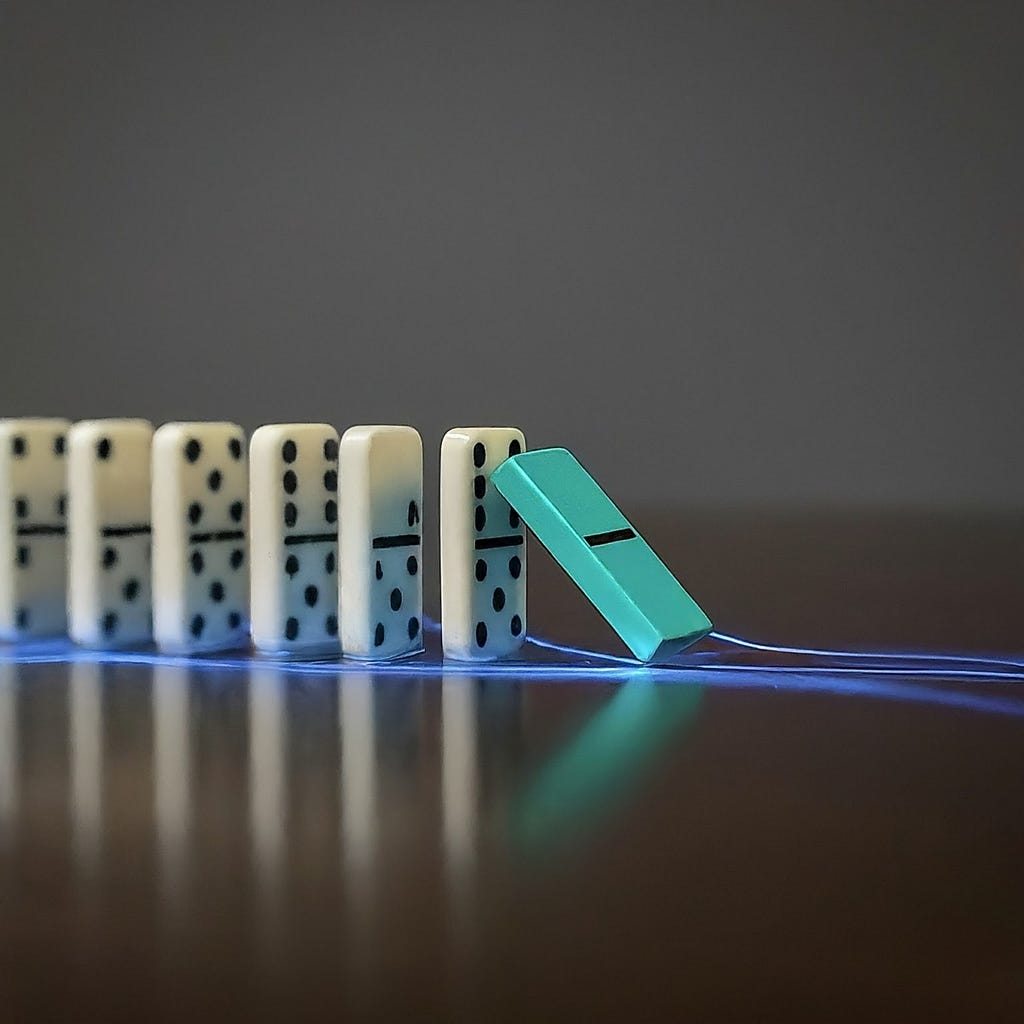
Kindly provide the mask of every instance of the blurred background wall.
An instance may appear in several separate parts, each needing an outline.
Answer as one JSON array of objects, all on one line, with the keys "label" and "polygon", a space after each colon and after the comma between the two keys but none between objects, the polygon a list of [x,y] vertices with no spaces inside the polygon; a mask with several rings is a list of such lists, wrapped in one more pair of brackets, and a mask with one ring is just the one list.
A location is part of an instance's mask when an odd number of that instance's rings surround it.
[{"label": "blurred background wall", "polygon": [[410,422],[423,431],[432,476],[441,432],[451,424],[512,422],[524,426],[531,444],[572,446],[614,493],[641,502],[698,506],[819,504],[1010,508],[1024,501],[1024,5],[1017,3],[529,3],[121,3],[6,0],[0,7],[0,414],[123,415],[265,421]]}]

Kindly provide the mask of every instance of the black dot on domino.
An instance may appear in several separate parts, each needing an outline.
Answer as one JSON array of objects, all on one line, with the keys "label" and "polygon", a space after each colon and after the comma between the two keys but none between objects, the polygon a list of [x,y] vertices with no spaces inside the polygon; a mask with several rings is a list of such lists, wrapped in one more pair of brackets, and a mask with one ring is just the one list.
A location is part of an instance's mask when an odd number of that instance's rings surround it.
[{"label": "black dot on domino", "polygon": [[481,468],[484,464],[486,460],[486,449],[483,443],[478,442],[474,445],[473,454],[473,460],[475,468]]},{"label": "black dot on domino", "polygon": [[474,494],[477,500],[482,500],[485,496],[487,487],[486,478],[482,475],[477,475],[474,479]]},{"label": "black dot on domino", "polygon": [[26,439],[22,436],[19,435],[12,438],[12,452],[15,457],[23,457],[27,451],[27,444]]},{"label": "black dot on domino", "polygon": [[520,577],[522,569],[522,564],[521,559],[517,556],[513,556],[509,561],[509,572],[513,579],[517,579]]},{"label": "black dot on domino", "polygon": [[411,641],[413,639],[418,635],[420,626],[418,618],[414,617],[410,617],[408,624],[408,635]]},{"label": "black dot on domino", "polygon": [[225,589],[222,582],[218,581],[214,581],[211,585],[209,591],[211,600],[216,603],[222,602],[225,596]]},{"label": "black dot on domino", "polygon": [[482,621],[477,623],[475,633],[476,643],[478,647],[482,648],[486,645],[488,633],[486,624]]},{"label": "black dot on domino", "polygon": [[60,494],[57,499],[55,506],[57,515],[61,517],[66,517],[67,500],[65,494]]},{"label": "black dot on domino", "polygon": [[229,508],[229,512],[231,519],[235,522],[240,522],[242,518],[244,510],[244,504],[240,501],[233,501]]},{"label": "black dot on domino", "polygon": [[407,520],[410,527],[420,522],[420,516],[417,502],[414,500],[409,502]]},{"label": "black dot on domino", "polygon": [[512,529],[518,529],[520,525],[520,517],[514,508],[510,508],[509,515],[509,524]]},{"label": "black dot on domino", "polygon": [[293,440],[289,439],[282,444],[282,457],[285,462],[290,464],[295,461],[297,454],[297,448],[295,443]]},{"label": "black dot on domino", "polygon": [[102,557],[102,562],[103,568],[109,570],[117,563],[118,559],[117,551],[111,547],[105,547]]},{"label": "black dot on domino", "polygon": [[56,436],[53,443],[53,449],[56,456],[61,457],[65,454],[66,446],[66,440],[65,436],[61,434]]},{"label": "black dot on domino", "polygon": [[502,611],[506,602],[506,597],[503,589],[499,587],[496,587],[493,593],[492,600],[492,605],[495,611],[498,612]]},{"label": "black dot on domino", "polygon": [[282,482],[285,492],[290,495],[294,494],[297,487],[297,477],[293,470],[288,470],[284,473]]},{"label": "black dot on domino", "polygon": [[28,609],[24,607],[17,608],[16,617],[16,625],[18,629],[27,629],[30,621],[30,614]]},{"label": "black dot on domino", "polygon": [[325,624],[325,631],[330,636],[336,636],[338,631],[338,623],[336,615],[331,614],[326,617]]},{"label": "black dot on domino", "polygon": [[241,624],[242,619],[241,614],[237,611],[231,611],[228,616],[228,622],[229,628],[233,630],[238,629]]},{"label": "black dot on domino", "polygon": [[18,547],[16,557],[16,562],[19,567],[27,567],[30,562],[30,549],[26,546],[22,545]]},{"label": "black dot on domino", "polygon": [[243,550],[239,548],[232,551],[230,558],[230,565],[232,569],[236,570],[240,568],[244,560],[244,554]]},{"label": "black dot on domino", "polygon": [[338,457],[338,442],[333,439],[329,439],[324,442],[323,449],[324,457],[329,461],[336,461]]},{"label": "black dot on domino", "polygon": [[192,502],[188,509],[187,514],[189,521],[192,525],[196,525],[200,520],[202,516],[202,507],[200,503],[196,502]]},{"label": "black dot on domino", "polygon": [[118,624],[118,615],[114,612],[107,612],[103,617],[101,624],[102,633],[107,636],[111,636],[116,631]]},{"label": "black dot on domino", "polygon": [[482,531],[486,525],[486,512],[483,506],[477,506],[475,512],[475,527],[477,532]]},{"label": "black dot on domino", "polygon": [[205,562],[202,553],[198,551],[193,551],[190,557],[190,561],[192,570],[195,575],[201,574],[203,570]]},{"label": "black dot on domino", "polygon": [[325,504],[325,509],[324,514],[326,522],[332,524],[337,521],[337,503],[333,500],[328,500]]},{"label": "black dot on domino", "polygon": [[513,636],[518,637],[522,631],[522,621],[519,615],[517,614],[512,617],[510,624],[510,630]]},{"label": "black dot on domino", "polygon": [[190,631],[193,637],[198,638],[200,637],[205,627],[205,620],[203,616],[199,614],[193,616],[190,625]]},{"label": "black dot on domino", "polygon": [[326,573],[330,574],[334,572],[336,567],[336,558],[335,553],[332,551],[327,553],[325,560],[325,569]]},{"label": "black dot on domino", "polygon": [[126,601],[132,602],[137,598],[141,588],[138,578],[132,577],[125,582],[123,589],[123,595]]},{"label": "black dot on domino", "polygon": [[208,476],[207,481],[209,489],[214,492],[219,491],[222,481],[222,475],[220,471],[216,469],[213,469]]},{"label": "black dot on domino", "polygon": [[299,635],[299,623],[297,618],[293,617],[289,617],[286,621],[285,630],[285,635],[288,640],[293,641],[297,639]]},{"label": "black dot on domino", "polygon": [[240,460],[242,453],[242,444],[240,439],[236,437],[231,437],[228,442],[228,449],[231,456],[235,461]]},{"label": "black dot on domino", "polygon": [[96,449],[97,456],[102,460],[108,460],[112,452],[112,443],[109,438],[103,437],[97,442]]},{"label": "black dot on domino", "polygon": [[17,497],[15,500],[15,513],[18,518],[24,518],[28,515],[29,505],[28,500],[23,497]]},{"label": "black dot on domino", "polygon": [[382,564],[378,559],[375,565],[375,577],[377,580],[381,580],[383,576],[383,571]]},{"label": "black dot on domino", "polygon": [[521,444],[518,439],[514,439],[510,442],[508,451],[510,457],[520,454],[522,450]]},{"label": "black dot on domino", "polygon": [[374,645],[378,647],[383,645],[385,638],[385,631],[383,623],[377,623],[374,634]]},{"label": "black dot on domino", "polygon": [[482,559],[477,559],[475,567],[475,575],[478,582],[482,582],[486,579],[487,573],[487,565],[486,561]]},{"label": "black dot on domino", "polygon": [[319,596],[319,592],[317,587],[313,585],[308,585],[304,591],[304,599],[306,604],[310,607],[314,607],[317,603]]},{"label": "black dot on domino", "polygon": [[415,576],[418,570],[418,562],[416,556],[410,555],[407,560],[407,571],[410,576]]},{"label": "black dot on domino", "polygon": [[195,463],[199,458],[202,450],[200,442],[196,439],[192,438],[186,444],[184,450],[184,454],[188,462]]},{"label": "black dot on domino", "polygon": [[292,578],[299,572],[299,559],[294,555],[289,555],[286,560],[284,568],[287,575]]},{"label": "black dot on domino", "polygon": [[284,520],[285,526],[290,528],[295,526],[297,519],[297,509],[295,504],[291,502],[287,502],[284,507]]},{"label": "black dot on domino", "polygon": [[402,603],[402,591],[398,588],[394,588],[390,594],[390,605],[392,610],[396,611],[400,610]]},{"label": "black dot on domino", "polygon": [[328,492],[335,492],[337,489],[337,472],[334,470],[329,470],[324,473],[323,479],[324,487]]}]

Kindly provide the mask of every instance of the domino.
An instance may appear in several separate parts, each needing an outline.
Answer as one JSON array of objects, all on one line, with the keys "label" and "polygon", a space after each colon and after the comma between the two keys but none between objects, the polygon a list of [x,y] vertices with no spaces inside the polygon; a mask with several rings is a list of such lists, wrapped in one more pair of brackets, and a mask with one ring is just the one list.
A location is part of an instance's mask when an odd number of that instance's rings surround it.
[{"label": "domino", "polygon": [[442,640],[445,657],[460,660],[488,660],[510,656],[522,645],[526,630],[526,538],[519,515],[490,483],[491,472],[508,457],[526,449],[523,432],[512,427],[470,427],[451,429],[442,440],[440,462],[440,517]]},{"label": "domino", "polygon": [[252,587],[252,639],[258,651],[280,655],[330,653],[338,651],[338,433],[327,423],[264,425],[254,432],[250,446],[251,567]]},{"label": "domino", "polygon": [[150,642],[152,635],[151,579],[150,464],[153,429],[148,421],[133,419],[88,420],[75,424],[68,433],[68,582],[69,634],[76,643],[91,646],[120,646]]},{"label": "domino", "polygon": [[234,423],[197,422],[164,424],[152,437],[152,564],[154,640],[166,652],[184,654],[237,647],[247,643],[249,588],[246,531],[248,492],[248,462],[244,431]]},{"label": "domino", "polygon": [[341,644],[345,655],[374,661],[405,656],[422,651],[422,588],[421,573],[422,441],[417,431],[408,426],[354,426],[344,433],[339,448],[339,471],[342,483],[339,500],[340,524],[339,548]]},{"label": "domino", "polygon": [[15,640],[64,634],[66,630],[66,437],[70,422],[64,419],[0,419],[0,598],[0,639]]},{"label": "domino", "polygon": [[703,638],[713,628],[710,620],[574,456],[563,448],[537,450],[510,457],[492,473],[492,483],[522,517],[531,530],[614,629],[637,658],[645,662],[661,661]]}]

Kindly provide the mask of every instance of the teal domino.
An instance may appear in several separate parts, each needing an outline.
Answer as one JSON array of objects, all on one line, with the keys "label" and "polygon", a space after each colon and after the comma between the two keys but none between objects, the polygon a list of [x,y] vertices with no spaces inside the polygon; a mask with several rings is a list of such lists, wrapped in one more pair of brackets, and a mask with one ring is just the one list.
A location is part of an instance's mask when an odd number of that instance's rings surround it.
[{"label": "teal domino", "polygon": [[711,621],[587,471],[568,450],[557,448],[528,451],[508,458],[492,472],[491,481],[554,558],[610,624],[633,654],[643,662],[663,661],[701,639],[713,629]]}]

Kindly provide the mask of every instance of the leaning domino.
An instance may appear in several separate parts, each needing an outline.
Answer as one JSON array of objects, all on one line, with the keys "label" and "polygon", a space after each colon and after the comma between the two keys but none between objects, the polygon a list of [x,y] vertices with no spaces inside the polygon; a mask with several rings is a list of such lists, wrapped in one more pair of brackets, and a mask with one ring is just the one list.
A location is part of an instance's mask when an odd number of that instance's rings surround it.
[{"label": "leaning domino", "polygon": [[461,660],[487,660],[509,656],[520,647],[526,631],[526,555],[525,532],[518,514],[490,483],[491,472],[507,458],[525,450],[525,436],[515,427],[469,427],[449,430],[441,445],[440,507],[442,640],[445,657]]},{"label": "leaning domino", "polygon": [[13,640],[62,634],[66,631],[66,436],[70,423],[63,419],[26,418],[0,420],[0,639]]},{"label": "leaning domino", "polygon": [[248,500],[247,453],[243,428],[233,423],[165,423],[154,434],[152,453],[152,522],[154,639],[163,651],[185,653],[236,647],[247,642],[249,586],[246,553],[246,504]]},{"label": "leaning domino", "polygon": [[399,657],[422,651],[422,594],[421,571],[422,441],[417,431],[407,426],[355,426],[346,431],[340,443],[339,472],[342,483],[339,502],[340,518],[339,554],[341,639],[343,652],[348,656],[373,660]]},{"label": "leaning domino", "polygon": [[150,574],[150,466],[152,426],[145,420],[113,419],[77,422],[68,433],[68,601],[70,637],[78,643],[95,646],[116,646],[150,641],[152,628]]}]

